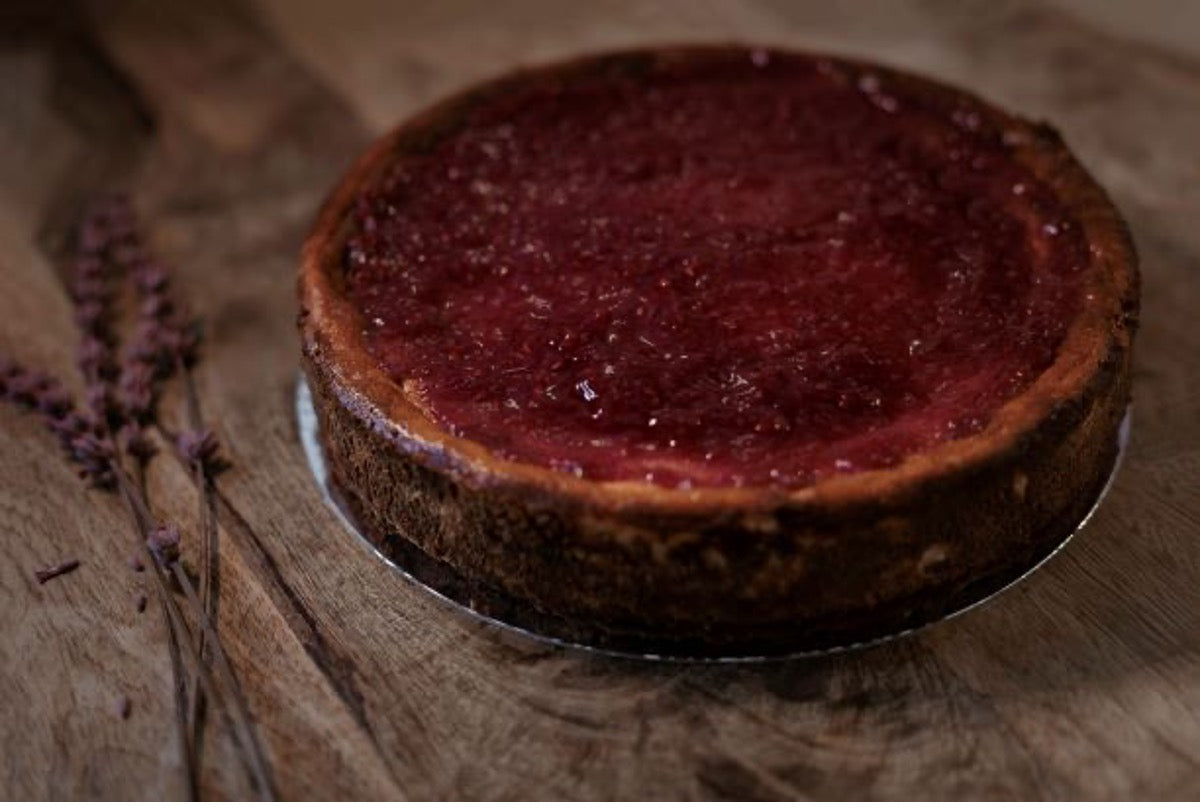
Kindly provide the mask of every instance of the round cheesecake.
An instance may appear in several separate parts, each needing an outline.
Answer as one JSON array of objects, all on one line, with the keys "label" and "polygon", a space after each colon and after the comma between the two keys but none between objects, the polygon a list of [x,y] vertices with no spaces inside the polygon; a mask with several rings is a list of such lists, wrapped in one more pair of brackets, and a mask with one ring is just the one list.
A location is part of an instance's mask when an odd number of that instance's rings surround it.
[{"label": "round cheesecake", "polygon": [[1137,261],[1120,215],[1050,127],[1021,120],[958,90],[871,64],[771,50],[705,47],[624,52],[522,71],[463,92],[405,122],[369,149],[329,197],[304,248],[300,280],[302,350],[332,484],[365,534],[390,556],[425,559],[476,599],[547,617],[570,639],[622,647],[719,653],[768,652],[847,643],[902,630],[959,608],[1016,577],[1066,536],[1092,505],[1114,464],[1117,431],[1129,398],[1130,350],[1137,309]]}]

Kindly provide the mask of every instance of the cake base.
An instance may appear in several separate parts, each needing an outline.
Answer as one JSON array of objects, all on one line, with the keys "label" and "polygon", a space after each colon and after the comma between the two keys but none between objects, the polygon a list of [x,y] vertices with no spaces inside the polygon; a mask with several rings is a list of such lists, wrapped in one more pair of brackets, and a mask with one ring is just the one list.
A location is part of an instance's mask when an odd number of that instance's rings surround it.
[{"label": "cake base", "polygon": [[786,635],[709,643],[619,632],[584,624],[542,612],[503,593],[467,579],[446,564],[428,555],[414,544],[395,535],[376,543],[366,536],[357,523],[351,507],[330,480],[319,434],[319,426],[307,381],[301,375],[296,392],[297,424],[308,464],[325,498],[351,534],[358,539],[376,556],[431,595],[465,612],[465,616],[547,643],[612,655],[641,659],[704,662],[746,662],[822,655],[858,649],[896,639],[974,609],[1021,582],[1054,556],[1087,524],[1112,485],[1124,454],[1130,427],[1130,414],[1127,410],[1119,428],[1112,467],[1080,520],[1033,544],[1043,549],[1002,572],[976,581],[961,590],[933,595],[925,602],[912,604],[902,621],[879,625],[875,631],[855,629],[799,635],[792,641]]}]

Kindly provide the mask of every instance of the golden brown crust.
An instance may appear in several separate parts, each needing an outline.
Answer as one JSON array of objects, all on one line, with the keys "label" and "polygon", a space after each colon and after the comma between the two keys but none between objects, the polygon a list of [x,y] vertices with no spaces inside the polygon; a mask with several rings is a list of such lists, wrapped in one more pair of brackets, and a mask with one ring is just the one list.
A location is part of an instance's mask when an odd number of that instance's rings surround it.
[{"label": "golden brown crust", "polygon": [[[1112,465],[1117,430],[1129,396],[1129,360],[1138,300],[1136,257],[1126,228],[1105,193],[1074,159],[1055,132],[970,100],[1004,129],[1013,155],[1055,191],[1080,222],[1092,257],[1084,279],[1088,303],[1071,326],[1055,361],[1025,392],[1006,403],[982,432],[910,457],[894,468],[845,475],[793,490],[742,488],[668,489],[641,482],[593,482],[549,469],[498,459],[483,446],[443,432],[378,366],[366,348],[360,314],[343,294],[341,262],[349,212],[357,195],[407,150],[418,149],[474,103],[532,75],[570,76],[613,70],[649,70],[670,60],[720,58],[728,48],[675,48],[592,57],[501,78],[432,107],[376,143],[344,178],[324,206],[303,249],[300,289],[303,348],[330,469],[367,533],[383,545],[396,533],[471,578],[549,611],[629,632],[734,639],[755,626],[762,635],[838,629],[843,637],[858,623],[890,624],[879,607],[890,606],[890,622],[900,627],[939,603],[944,610],[989,577],[1001,576],[1043,551],[1080,517]],[[857,62],[827,60],[850,78],[869,71],[932,103],[960,102],[971,97],[922,79]]]}]

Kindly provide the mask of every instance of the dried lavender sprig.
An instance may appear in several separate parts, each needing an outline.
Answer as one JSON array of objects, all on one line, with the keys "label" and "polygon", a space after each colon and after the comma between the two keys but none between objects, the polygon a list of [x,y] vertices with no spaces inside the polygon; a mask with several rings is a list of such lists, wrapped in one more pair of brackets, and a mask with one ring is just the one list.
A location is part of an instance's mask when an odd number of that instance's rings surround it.
[{"label": "dried lavender sprig", "polygon": [[[124,240],[112,257],[121,272],[130,278],[138,301],[137,318],[133,339],[123,352],[123,367],[117,384],[118,396],[125,421],[119,444],[129,453],[140,458],[139,473],[145,462],[146,444],[141,438],[143,426],[156,422],[157,402],[163,383],[177,372],[183,379],[190,428],[173,441],[194,470],[195,484],[201,493],[200,508],[201,545],[200,598],[204,614],[212,619],[215,604],[211,580],[215,576],[216,526],[213,476],[223,468],[216,435],[203,427],[191,368],[197,360],[200,332],[196,322],[188,318],[171,293],[170,276],[166,266],[156,260],[141,237],[132,211],[126,208]],[[192,750],[201,749],[203,694],[194,674],[187,688],[188,700],[185,721],[192,730]],[[207,635],[201,633],[199,651],[202,660],[208,657]]]},{"label": "dried lavender sprig", "polygon": [[190,368],[198,358],[199,336],[198,324],[187,316],[183,308],[172,294],[168,269],[155,259],[142,237],[131,209],[126,208],[125,219],[124,239],[114,252],[113,259],[119,270],[130,278],[138,301],[138,312],[134,338],[124,352],[124,371],[118,386],[127,417],[140,423],[152,421],[154,407],[161,384],[179,368]]},{"label": "dried lavender sprig", "polygon": [[[134,461],[139,490],[145,499],[146,465],[154,453],[153,445],[145,437],[144,426],[154,419],[159,389],[153,369],[154,358],[130,359],[128,348],[104,388],[104,405],[115,433],[117,446]],[[147,259],[145,246],[141,238],[133,210],[125,195],[112,195],[101,206],[107,211],[107,241],[104,248],[104,257],[113,274],[122,279],[132,279],[140,291],[144,282],[131,276]],[[179,648],[179,635],[164,604],[164,618],[167,624],[175,688],[175,698],[181,756],[185,763],[189,797],[198,797],[198,750],[190,741],[189,692],[198,688],[197,678],[185,680]],[[139,320],[137,335],[146,331]]]},{"label": "dried lavender sprig", "polygon": [[[87,419],[71,418],[59,425],[65,441],[90,474],[108,484],[121,469],[112,441],[99,442],[107,427],[117,437],[117,447],[135,460],[138,478],[144,482],[144,466],[154,451],[142,428],[155,419],[155,409],[161,385],[176,367],[188,368],[195,362],[199,331],[175,312],[176,308],[166,295],[168,278],[164,270],[152,264],[126,197],[112,194],[91,206],[80,225],[71,288],[76,308],[76,321],[82,332],[78,363],[87,383],[86,399],[96,427],[87,435]],[[130,276],[140,299],[136,337],[121,363],[116,361],[114,343],[113,279]],[[193,699],[191,717],[181,709],[181,738],[189,765],[189,789],[195,794],[195,759],[183,734],[182,724],[193,723],[197,705]],[[167,619],[179,694],[185,691],[179,672],[178,648],[172,621]],[[201,441],[195,449],[215,458],[215,451]],[[189,378],[189,404],[195,401]],[[29,393],[18,385],[17,394],[27,397]],[[190,690],[200,691],[194,678]]]},{"label": "dried lavender sprig", "polygon": [[34,575],[39,584],[44,584],[53,579],[76,570],[80,565],[80,561],[76,559],[69,559],[48,567],[41,569],[35,571]]},{"label": "dried lavender sprig", "polygon": [[147,532],[146,543],[155,562],[160,566],[168,567],[179,561],[180,555],[179,547],[181,539],[179,529],[172,525],[160,525]]},{"label": "dried lavender sprig", "polygon": [[[92,207],[79,228],[71,288],[82,337],[78,362],[87,384],[85,398],[92,417],[80,414],[54,394],[47,380],[2,365],[5,396],[41,408],[64,445],[98,484],[119,483],[142,534],[149,528],[149,509],[139,489],[135,489],[122,468],[122,451],[135,458],[140,475],[151,452],[141,427],[156,420],[157,386],[178,369],[185,378],[192,437],[185,445],[185,455],[205,484],[205,498],[212,511],[212,476],[219,468],[215,438],[204,438],[190,367],[196,362],[200,333],[196,323],[185,318],[167,296],[166,272],[151,265],[126,199],[114,195]],[[231,722],[236,736],[243,736],[255,782],[271,796],[269,770],[256,741],[242,695],[205,608],[198,608],[198,599],[178,561],[169,563],[174,542],[159,535],[156,540],[160,555],[200,616],[201,642],[193,648],[187,624],[167,588],[161,567],[152,563],[170,640],[178,694],[183,694],[177,636],[183,636],[201,685],[192,691],[212,691],[211,678],[202,658],[203,640],[211,637],[219,672],[223,670],[242,723]],[[114,359],[112,276],[131,274],[140,297],[138,335],[122,368]],[[181,721],[181,740],[189,767],[191,793],[195,795],[195,773]],[[150,558],[150,547],[142,545],[141,552]],[[205,539],[216,529],[213,519]]]},{"label": "dried lavender sprig", "polygon": [[[217,671],[226,679],[238,720],[230,718],[231,728],[250,758],[247,762],[259,791],[268,797],[274,795],[266,761],[257,742],[241,691],[213,627],[177,557],[178,535],[169,531],[149,532],[150,516],[143,492],[133,486],[122,466],[122,450],[135,459],[140,473],[151,453],[141,427],[155,420],[156,384],[178,369],[187,375],[189,413],[192,427],[184,448],[198,474],[206,480],[206,496],[211,507],[211,477],[218,465],[216,439],[202,432],[194,387],[188,371],[196,359],[200,332],[193,322],[184,319],[166,296],[166,273],[150,266],[126,200],[116,196],[92,207],[79,229],[71,286],[76,320],[82,332],[78,363],[85,379],[90,417],[78,411],[55,378],[31,372],[0,358],[0,396],[39,410],[83,472],[99,485],[116,482],[124,494],[140,536],[147,536],[150,543],[139,546],[154,568],[157,591],[167,625],[178,696],[184,699],[178,637],[183,637],[201,687],[216,704],[215,689],[201,652],[206,638],[214,650]],[[141,344],[131,348],[132,360],[120,369],[114,359],[112,275],[136,273],[134,282],[143,299],[139,309]],[[188,604],[198,615],[202,641],[193,647],[191,631],[167,588],[165,568],[188,595]],[[180,736],[189,775],[190,794],[195,794],[194,758],[181,720]],[[121,395],[114,396],[114,376]],[[120,436],[120,445],[114,445],[112,435]]]},{"label": "dried lavender sprig", "polygon": [[[188,367],[196,360],[199,336],[197,326],[182,314],[182,309],[169,296],[167,271],[152,260],[127,197],[119,193],[102,197],[88,208],[77,235],[71,287],[81,338],[78,362],[88,386],[88,399],[95,417],[110,424],[116,430],[131,422],[143,425],[153,420],[153,409],[162,384],[173,372],[177,355]],[[113,281],[130,277],[139,301],[135,337],[119,362],[115,354]],[[124,430],[129,449],[135,454],[145,446],[138,444],[136,431]]]},{"label": "dried lavender sprig", "polygon": [[206,428],[192,428],[179,433],[175,440],[176,446],[183,459],[192,467],[205,476],[214,476],[227,468],[229,463],[220,455],[220,443],[212,429]]},{"label": "dried lavender sprig", "polygon": [[[47,374],[29,372],[10,358],[0,357],[0,397],[40,412],[46,425],[56,434],[71,460],[81,466],[80,474],[97,487],[112,488],[118,480],[119,460],[103,426],[77,411],[57,379]],[[168,592],[160,589],[159,598],[168,632],[172,667],[178,684],[180,721],[178,727],[182,758],[187,762],[188,795],[193,798],[197,797],[196,774],[192,764],[194,760],[184,722],[186,718],[186,698],[181,689],[183,684],[182,669],[176,632],[170,612],[171,600]],[[78,566],[76,562],[62,568],[63,573]],[[38,574],[39,581],[44,582],[43,575]]]},{"label": "dried lavender sprig", "polygon": [[27,370],[11,359],[0,356],[0,398],[37,411],[41,416],[43,422],[56,437],[71,461],[80,466],[80,475],[97,487],[110,488],[114,481],[110,466],[112,458],[112,445],[103,436],[103,431],[97,424],[79,411],[60,381],[49,374]]},{"label": "dried lavender sprig", "polygon": [[[181,632],[178,626],[184,622],[159,570],[155,568],[153,575],[155,593],[168,635],[168,648],[171,662],[176,712],[176,734],[184,767],[185,781],[189,800],[194,801],[199,798],[198,772],[186,720],[187,695],[183,675],[184,666],[180,649]],[[118,488],[126,502],[136,541],[133,557],[141,571],[148,566],[155,567],[144,542],[148,515],[148,508],[142,495],[127,482],[127,478],[118,466],[115,477],[118,482]]]},{"label": "dried lavender sprig", "polygon": [[[201,565],[199,571],[200,599],[203,613],[215,621],[215,602],[213,581],[217,575],[216,564],[217,525],[214,476],[221,461],[217,454],[218,445],[212,432],[192,429],[175,436],[173,442],[178,453],[191,466],[194,485],[199,493],[199,522],[201,538]],[[195,749],[202,746],[204,725],[200,718],[204,708],[203,695],[194,684],[189,692],[188,718],[193,734],[192,742]],[[202,634],[200,640],[200,655],[203,660],[209,657],[206,636]],[[199,421],[198,403],[188,407],[193,424]],[[185,369],[185,382],[190,382],[190,377]]]},{"label": "dried lavender sprig", "polygon": [[[202,637],[207,637],[219,676],[225,680],[235,710],[238,714],[239,721],[237,725],[245,736],[244,741],[252,763],[251,769],[260,790],[266,799],[275,799],[274,787],[270,773],[270,768],[254,730],[245,698],[213,625],[180,561],[176,560],[170,566],[170,570],[193,610],[201,616]],[[197,660],[202,669],[203,660],[197,651]]]},{"label": "dried lavender sprig", "polygon": [[[264,799],[274,799],[275,794],[269,766],[252,727],[252,722],[237,679],[219,641],[212,623],[201,607],[198,596],[180,560],[179,549],[181,538],[177,528],[170,525],[154,525],[149,508],[124,471],[117,467],[115,471],[119,487],[140,524],[145,540],[141,548],[162,591],[166,592],[168,575],[183,592],[189,606],[196,615],[201,636],[207,636],[212,649],[217,673],[228,692],[232,708],[229,721],[240,744],[249,756],[249,769],[257,787]],[[177,626],[191,661],[207,696],[217,704],[224,704],[205,664],[199,653],[199,646],[173,599],[168,597]]]},{"label": "dried lavender sprig", "polygon": [[[142,238],[131,208],[124,208],[122,239],[111,256],[119,272],[130,278],[138,301],[135,336],[123,353],[122,370],[116,386],[124,422],[120,446],[139,459],[139,473],[144,466],[148,454],[139,439],[143,426],[157,422],[157,403],[163,382],[177,373],[183,378],[190,428],[176,439],[177,445],[194,470],[198,490],[202,492],[200,522],[202,533],[201,614],[211,622],[214,606],[211,579],[215,574],[216,523],[213,478],[224,466],[215,434],[203,428],[191,368],[197,360],[200,332],[196,322],[188,318],[171,293],[169,273],[164,265],[156,261]],[[194,752],[202,746],[200,713],[203,708],[202,691],[197,682],[198,670],[187,688],[189,702],[185,721],[193,730],[192,748]],[[176,537],[159,532],[150,537],[158,544],[174,549]],[[208,634],[201,632],[198,651],[202,660],[208,656]],[[261,750],[251,745],[250,752],[261,757]],[[243,699],[238,688],[233,688],[234,698]],[[244,721],[249,721],[248,711],[242,710]],[[216,652],[223,656],[218,643]]]},{"label": "dried lavender sprig", "polygon": [[75,321],[81,332],[77,361],[87,387],[86,398],[91,416],[98,422],[109,424],[117,415],[111,383],[118,369],[114,349],[114,278],[116,267],[111,259],[130,229],[128,201],[121,195],[112,194],[97,199],[87,208],[77,231],[70,286],[74,303]]},{"label": "dried lavender sprig", "polygon": [[[183,380],[189,428],[173,439],[177,448],[192,468],[197,491],[201,492],[199,522],[201,530],[200,600],[203,613],[212,620],[215,606],[213,580],[216,573],[217,531],[213,479],[226,465],[219,455],[219,445],[214,432],[203,427],[195,385],[191,370],[197,359],[200,333],[198,324],[185,316],[183,309],[172,296],[169,272],[165,265],[155,260],[145,245],[138,242],[141,248],[128,254],[124,268],[131,278],[139,300],[138,319],[134,339],[125,352],[125,369],[119,383],[123,403],[131,421],[140,424],[152,421],[159,387],[167,378],[177,373]],[[203,696],[193,677],[190,688],[187,722],[193,731],[193,749],[201,748]],[[200,658],[208,657],[207,636],[200,634]],[[135,240],[137,231],[135,226],[129,229]]]},{"label": "dried lavender sprig", "polygon": [[[95,373],[89,393],[94,411],[102,412],[116,436],[117,447],[134,460],[139,491],[144,493],[146,466],[155,451],[143,428],[155,419],[157,398],[169,367],[161,354],[161,326],[155,320],[162,317],[166,307],[140,305],[134,340],[117,363],[105,323],[91,320],[87,313],[114,315],[112,308],[105,308],[108,292],[95,262],[76,267],[93,273],[93,277],[76,278],[76,307],[88,307],[90,311],[77,317],[82,326],[95,324],[92,333],[85,328],[79,358],[86,377],[93,364],[109,370],[102,376]],[[139,297],[165,286],[165,272],[159,280],[147,266],[149,258],[132,209],[124,196],[112,196],[92,207],[102,232],[91,232],[92,239],[80,237],[81,247],[94,249],[101,255],[111,275],[131,279]],[[200,684],[196,675],[185,682],[176,633],[169,615],[164,611],[169,635],[173,671],[176,683],[176,709],[182,758],[185,762],[189,796],[197,796],[198,746],[190,741],[194,712],[190,705]]]},{"label": "dried lavender sprig", "polygon": [[[219,447],[214,435],[208,430],[202,431],[194,428],[176,437],[175,444],[180,453],[191,466],[195,487],[200,493],[199,501],[200,515],[199,521],[201,536],[200,599],[203,613],[215,622],[216,611],[214,582],[217,575],[217,544],[219,540],[216,501],[215,475],[224,467],[224,461],[218,454]],[[190,693],[188,717],[193,731],[193,746],[199,748],[202,744],[203,723],[200,719],[204,707],[203,694],[193,685]],[[185,369],[183,373],[188,392],[190,418],[193,424],[200,423],[199,406],[189,372]],[[202,658],[209,657],[209,650],[202,634],[200,652]]]},{"label": "dried lavender sprig", "polygon": [[[253,729],[249,711],[236,677],[217,635],[217,630],[206,607],[183,567],[179,550],[181,538],[177,528],[170,525],[160,525],[148,531],[146,545],[153,561],[161,568],[169,571],[195,614],[199,615],[200,633],[196,649],[189,648],[200,662],[204,662],[204,648],[211,648],[217,672],[224,681],[237,718],[234,727],[242,736],[243,747],[250,757],[251,772],[265,798],[273,798],[273,786],[267,761]],[[211,694],[208,690],[193,686],[191,690],[193,709],[199,706],[195,696],[202,692]],[[201,665],[195,672],[195,676],[203,676],[206,672]]]}]

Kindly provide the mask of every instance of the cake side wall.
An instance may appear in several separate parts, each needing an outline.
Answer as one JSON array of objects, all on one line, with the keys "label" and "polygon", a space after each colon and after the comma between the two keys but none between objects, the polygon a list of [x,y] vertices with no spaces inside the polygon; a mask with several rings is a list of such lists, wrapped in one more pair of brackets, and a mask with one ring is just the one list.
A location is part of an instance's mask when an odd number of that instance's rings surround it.
[{"label": "cake side wall", "polygon": [[766,643],[839,640],[906,628],[968,603],[1011,578],[1056,545],[1083,517],[1106,479],[1116,454],[1116,436],[1128,397],[1128,351],[1122,347],[1084,400],[1066,404],[1028,444],[982,467],[942,476],[901,501],[833,511],[796,506],[765,510],[683,514],[602,511],[547,494],[465,483],[412,459],[339,400],[330,378],[310,356],[305,362],[332,480],[368,537],[385,551],[399,535],[467,577],[549,613],[569,618],[595,629],[642,636],[692,637],[719,647],[761,637]]}]

